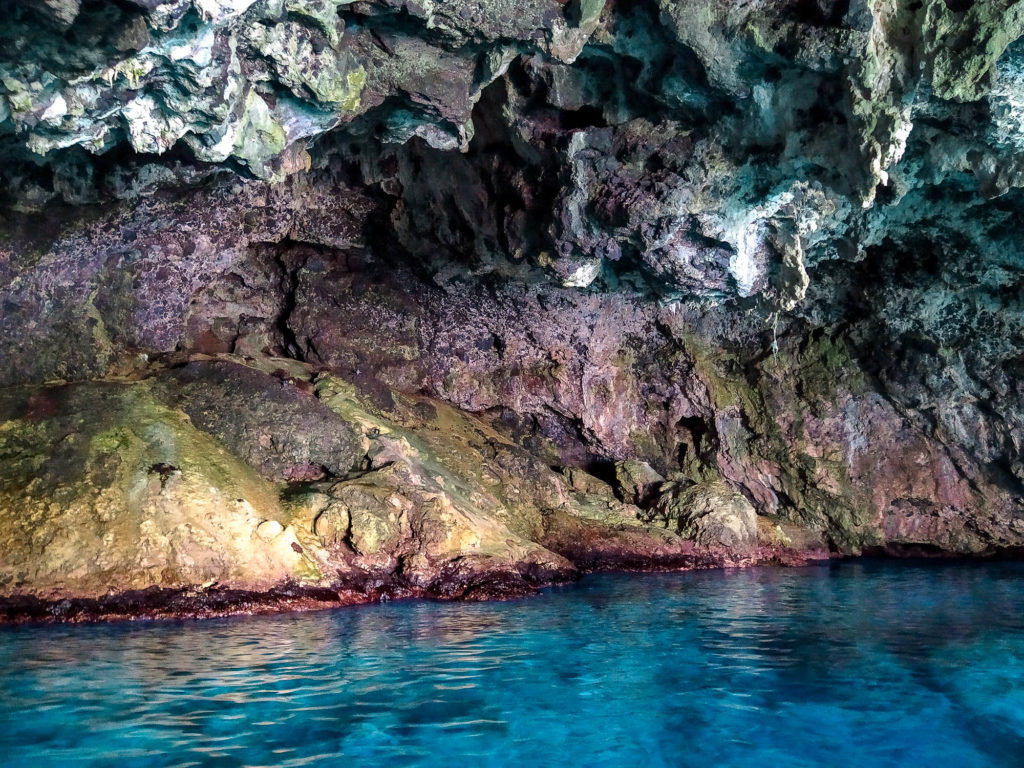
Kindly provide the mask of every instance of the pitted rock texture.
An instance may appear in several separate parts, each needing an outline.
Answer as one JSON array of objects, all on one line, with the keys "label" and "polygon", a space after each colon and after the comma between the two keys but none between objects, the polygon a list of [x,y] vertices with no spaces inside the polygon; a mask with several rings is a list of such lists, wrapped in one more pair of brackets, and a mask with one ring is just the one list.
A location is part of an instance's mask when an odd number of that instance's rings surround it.
[{"label": "pitted rock texture", "polygon": [[[52,158],[54,191],[68,200],[82,200],[94,195],[95,169],[84,153],[102,157],[126,145],[140,156],[158,156],[182,150],[202,164],[225,164],[264,179],[279,179],[309,165],[308,144],[327,131],[366,115],[363,127],[398,143],[419,135],[438,148],[463,148],[472,135],[471,110],[482,88],[523,51],[542,52],[568,61],[576,56],[597,22],[595,8],[582,13],[558,0],[434,2],[326,0],[171,0],[167,2],[96,3],[64,2],[4,3],[3,58],[0,62],[0,120],[11,154],[23,163],[7,175],[29,205],[54,193],[33,179],[33,154]],[[139,164],[136,183],[159,183],[186,173],[176,162],[153,161]],[[135,187],[109,177],[104,189],[117,195]]]},{"label": "pitted rock texture", "polygon": [[[392,593],[466,597],[514,593],[591,568],[694,566],[797,559],[818,551],[989,554],[1024,548],[1023,247],[1019,236],[1024,180],[1024,3],[1002,0],[697,2],[230,0],[106,3],[39,0],[0,4],[8,19],[0,33],[0,382],[3,515],[11,549],[0,576],[2,593],[44,600],[65,594],[99,602],[106,591],[203,588],[241,594],[310,589],[361,599]],[[246,541],[232,556],[212,561],[191,538],[189,502],[216,512],[195,542]],[[77,436],[125,432],[110,450],[75,449]],[[243,485],[261,488],[249,517],[225,501]],[[169,550],[142,545],[155,530]]]}]

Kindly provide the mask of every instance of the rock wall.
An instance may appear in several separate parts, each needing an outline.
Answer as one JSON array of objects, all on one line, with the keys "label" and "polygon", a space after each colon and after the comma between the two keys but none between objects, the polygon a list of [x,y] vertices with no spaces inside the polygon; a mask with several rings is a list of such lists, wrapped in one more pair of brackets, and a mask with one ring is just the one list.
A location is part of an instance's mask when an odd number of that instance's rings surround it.
[{"label": "rock wall", "polygon": [[[201,611],[284,587],[287,599],[352,600],[385,593],[466,596],[516,592],[593,567],[672,567],[805,559],[810,552],[998,554],[1024,546],[1024,430],[1021,206],[1024,195],[1024,4],[1000,0],[701,2],[489,1],[185,0],[117,3],[42,0],[0,4],[10,20],[0,32],[0,330],[0,509],[6,541],[0,583],[16,614],[53,615],[51,599],[73,597],[80,616],[120,611],[115,596],[142,589],[153,611]],[[183,610],[181,589],[202,590]]]}]

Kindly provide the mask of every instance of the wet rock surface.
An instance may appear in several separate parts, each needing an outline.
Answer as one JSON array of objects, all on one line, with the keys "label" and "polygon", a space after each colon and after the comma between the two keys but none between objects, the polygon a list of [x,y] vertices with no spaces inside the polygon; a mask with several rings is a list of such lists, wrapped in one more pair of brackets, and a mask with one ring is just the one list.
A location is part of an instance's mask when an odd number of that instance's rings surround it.
[{"label": "wet rock surface", "polygon": [[347,2],[183,0],[110,4],[49,0],[4,4],[0,73],[0,587],[12,615],[83,617],[138,613],[216,613],[231,605],[309,605],[411,595],[469,598],[519,594],[593,568],[707,567],[867,552],[991,555],[1024,547],[1023,252],[1018,232],[1024,182],[1024,5],[1006,0],[959,3],[504,2]]}]

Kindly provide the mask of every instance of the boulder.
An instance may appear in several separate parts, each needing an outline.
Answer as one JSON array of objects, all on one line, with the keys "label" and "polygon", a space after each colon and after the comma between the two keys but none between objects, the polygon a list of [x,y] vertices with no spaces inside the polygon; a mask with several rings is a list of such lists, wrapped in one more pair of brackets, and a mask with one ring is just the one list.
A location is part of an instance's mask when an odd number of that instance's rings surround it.
[{"label": "boulder", "polygon": [[710,481],[683,488],[676,486],[663,493],[656,506],[663,519],[682,536],[704,547],[748,548],[756,545],[758,534],[757,515],[753,506],[745,497],[722,481]]}]

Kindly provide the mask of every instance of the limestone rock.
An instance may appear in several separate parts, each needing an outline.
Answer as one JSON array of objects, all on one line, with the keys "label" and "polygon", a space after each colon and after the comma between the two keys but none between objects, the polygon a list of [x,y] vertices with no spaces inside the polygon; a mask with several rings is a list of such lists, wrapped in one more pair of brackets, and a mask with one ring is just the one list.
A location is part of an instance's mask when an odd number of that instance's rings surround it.
[{"label": "limestone rock", "polygon": [[265,541],[271,541],[281,535],[285,530],[281,523],[275,520],[264,520],[256,528],[256,535]]},{"label": "limestone rock", "polygon": [[316,563],[292,549],[278,520],[282,514],[276,488],[203,432],[194,428],[183,413],[164,406],[154,394],[151,384],[92,384],[2,391],[0,397],[0,528],[3,532],[0,589],[3,593],[60,598],[94,598],[113,592],[154,587],[177,588],[214,584],[235,589],[267,589],[278,583],[320,578]]},{"label": "limestone rock", "polygon": [[679,534],[704,547],[719,547],[738,548],[751,547],[757,543],[758,531],[756,511],[749,501],[725,483],[719,481],[693,485],[684,489],[674,488],[664,493],[657,503],[657,511],[660,516],[675,527]]},{"label": "limestone rock", "polygon": [[[1024,395],[1021,210],[1024,205],[1024,5],[1008,0],[893,2],[456,0],[447,3],[206,0],[107,3],[39,0],[12,4],[0,32],[0,383],[4,549],[0,593],[91,595],[109,587],[300,584],[362,600],[385,594],[488,595],[520,591],[594,567],[691,567],[753,561],[780,550],[1008,552],[1024,546]],[[750,507],[759,515],[761,538],[755,547]]]},{"label": "limestone rock", "polygon": [[619,494],[623,501],[634,505],[643,506],[653,500],[657,493],[660,485],[665,479],[646,462],[634,460],[626,460],[615,463],[616,480]]},{"label": "limestone rock", "polygon": [[325,496],[326,502],[323,509],[314,517],[313,533],[317,536],[324,547],[335,548],[346,545],[350,538],[351,526],[351,516],[348,509],[343,504],[337,503],[329,497]]},{"label": "limestone rock", "polygon": [[199,360],[161,376],[166,400],[186,412],[194,426],[207,432],[260,472],[275,480],[318,480],[328,475],[340,477],[356,466],[363,452],[361,441],[350,425],[321,404],[312,393],[312,386],[296,379],[281,367],[270,373],[234,362]]}]

